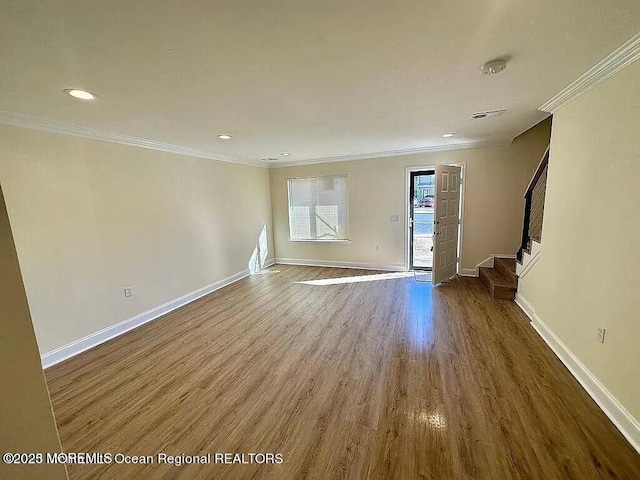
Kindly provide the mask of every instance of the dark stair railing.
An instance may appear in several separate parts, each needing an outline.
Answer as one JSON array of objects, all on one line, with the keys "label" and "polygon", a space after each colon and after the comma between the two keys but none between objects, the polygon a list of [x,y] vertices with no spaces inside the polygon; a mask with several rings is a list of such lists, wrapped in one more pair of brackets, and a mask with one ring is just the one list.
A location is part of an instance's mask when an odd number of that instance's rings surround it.
[{"label": "dark stair railing", "polygon": [[547,175],[549,156],[549,146],[546,151],[533,176],[528,186],[524,195],[525,204],[523,228],[522,239],[520,248],[517,254],[517,259],[521,262],[524,250],[530,252],[532,241],[541,242],[543,216],[544,212],[544,205],[546,190]]}]

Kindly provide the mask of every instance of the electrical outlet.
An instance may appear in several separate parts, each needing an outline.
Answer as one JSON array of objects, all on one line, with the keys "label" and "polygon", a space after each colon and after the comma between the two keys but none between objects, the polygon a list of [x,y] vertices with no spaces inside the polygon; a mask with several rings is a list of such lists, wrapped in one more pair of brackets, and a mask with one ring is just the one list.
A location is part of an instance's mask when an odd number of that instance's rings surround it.
[{"label": "electrical outlet", "polygon": [[604,343],[605,337],[605,329],[603,328],[598,328],[596,336],[596,338],[600,343]]},{"label": "electrical outlet", "polygon": [[380,251],[380,245],[375,245],[375,249],[376,251]]},{"label": "electrical outlet", "polygon": [[390,215],[390,223],[398,223],[399,221],[399,215]]},{"label": "electrical outlet", "polygon": [[132,287],[125,287],[124,290],[124,296],[127,297],[132,297],[133,295]]}]

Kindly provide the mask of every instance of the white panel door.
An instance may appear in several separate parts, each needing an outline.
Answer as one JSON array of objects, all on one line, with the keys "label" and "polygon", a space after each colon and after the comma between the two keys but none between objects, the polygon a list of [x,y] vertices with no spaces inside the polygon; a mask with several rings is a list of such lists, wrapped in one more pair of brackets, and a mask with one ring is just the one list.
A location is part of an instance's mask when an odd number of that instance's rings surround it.
[{"label": "white panel door", "polygon": [[435,206],[434,215],[433,270],[432,277],[434,285],[439,283],[457,274],[459,218],[461,191],[461,167],[448,165],[437,165],[436,171]]}]

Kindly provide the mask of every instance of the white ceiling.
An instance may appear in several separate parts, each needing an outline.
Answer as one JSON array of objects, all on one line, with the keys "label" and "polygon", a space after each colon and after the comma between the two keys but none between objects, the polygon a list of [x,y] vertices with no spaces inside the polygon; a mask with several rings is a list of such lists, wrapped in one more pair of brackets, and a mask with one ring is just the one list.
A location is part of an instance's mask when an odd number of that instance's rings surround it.
[{"label": "white ceiling", "polygon": [[[185,1],[113,0],[109,2],[5,0],[0,4],[0,111],[11,112],[194,149],[259,164],[262,157],[277,157],[282,162],[416,149],[475,142],[508,142],[546,116],[537,108],[640,30],[640,3],[636,0],[323,0]],[[497,57],[510,57],[507,71],[492,77],[480,75],[480,64]],[[84,88],[99,95],[93,103],[76,100],[61,92],[70,87]],[[500,118],[470,121],[474,111],[508,109]],[[230,142],[216,139],[221,132],[234,135]],[[449,130],[458,133],[453,139],[441,138]],[[292,152],[289,158],[280,157],[280,152]]]}]

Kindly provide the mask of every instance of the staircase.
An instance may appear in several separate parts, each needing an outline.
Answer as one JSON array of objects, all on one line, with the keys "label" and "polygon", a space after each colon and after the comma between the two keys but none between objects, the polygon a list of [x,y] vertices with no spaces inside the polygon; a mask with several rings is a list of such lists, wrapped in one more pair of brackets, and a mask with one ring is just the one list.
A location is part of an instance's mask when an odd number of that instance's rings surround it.
[{"label": "staircase", "polygon": [[536,244],[539,246],[541,242],[547,179],[549,156],[549,148],[548,146],[526,190],[524,197],[525,203],[523,229],[521,245],[517,255],[517,259],[521,264],[525,264],[525,254],[532,256],[536,256],[539,249],[536,249]]},{"label": "staircase", "polygon": [[525,276],[527,273],[535,263],[541,250],[541,245],[537,240],[532,240],[528,242],[527,247],[520,250],[519,254],[519,258],[516,264],[516,273],[518,277]]},{"label": "staircase", "polygon": [[479,276],[483,283],[487,286],[492,297],[496,299],[514,300],[517,289],[519,276],[524,277],[531,268],[537,259],[541,249],[541,242],[549,156],[549,148],[548,146],[526,190],[524,197],[525,203],[523,229],[521,245],[517,254],[517,259],[494,257],[493,262],[493,267],[479,267]]},{"label": "staircase", "polygon": [[479,272],[479,276],[483,283],[487,286],[492,297],[498,299],[513,300],[517,291],[518,279],[516,272],[516,260],[511,258],[494,258],[494,267],[480,267]]}]

